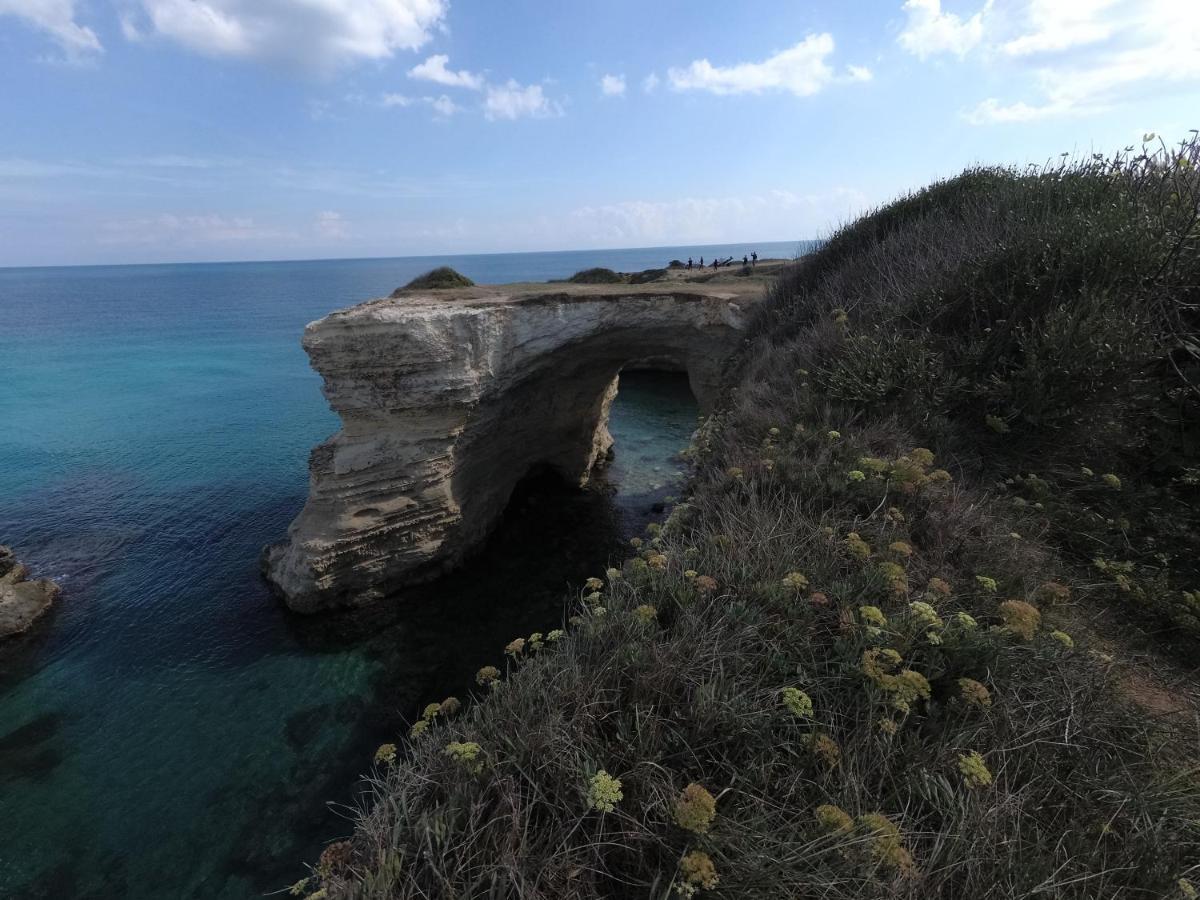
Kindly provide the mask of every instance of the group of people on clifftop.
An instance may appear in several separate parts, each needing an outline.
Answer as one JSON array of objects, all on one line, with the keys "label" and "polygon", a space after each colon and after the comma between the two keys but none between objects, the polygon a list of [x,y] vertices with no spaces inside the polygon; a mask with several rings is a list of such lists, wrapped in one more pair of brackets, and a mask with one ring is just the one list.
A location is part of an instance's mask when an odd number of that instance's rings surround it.
[{"label": "group of people on clifftop", "polygon": [[[742,263],[744,267],[751,267],[756,266],[758,257],[756,250],[747,255],[743,255]],[[731,265],[734,259],[733,255],[724,259],[714,258],[711,262],[711,266],[714,270],[721,267]],[[686,269],[691,270],[694,266],[693,258],[689,257],[686,264]],[[703,269],[705,265],[704,257],[702,255],[699,259],[698,268]]]}]

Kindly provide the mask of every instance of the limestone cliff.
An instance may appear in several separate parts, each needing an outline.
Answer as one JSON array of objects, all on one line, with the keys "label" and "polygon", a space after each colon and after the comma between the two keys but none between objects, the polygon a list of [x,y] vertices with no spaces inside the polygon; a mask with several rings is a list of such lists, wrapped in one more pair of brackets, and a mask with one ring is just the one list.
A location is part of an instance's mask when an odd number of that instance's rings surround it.
[{"label": "limestone cliff", "polygon": [[332,314],[306,327],[303,344],[315,369],[323,376],[325,396],[342,420],[343,430],[311,451],[310,496],[284,542],[267,549],[265,574],[299,612],[372,602],[402,584],[436,576],[477,546],[496,522],[517,482],[535,465],[546,463],[574,482],[583,483],[611,442],[605,425],[619,370],[633,362],[684,369],[703,409],[714,402],[723,365],[740,341],[744,306],[762,286],[651,286],[511,286],[419,293],[370,302]]}]

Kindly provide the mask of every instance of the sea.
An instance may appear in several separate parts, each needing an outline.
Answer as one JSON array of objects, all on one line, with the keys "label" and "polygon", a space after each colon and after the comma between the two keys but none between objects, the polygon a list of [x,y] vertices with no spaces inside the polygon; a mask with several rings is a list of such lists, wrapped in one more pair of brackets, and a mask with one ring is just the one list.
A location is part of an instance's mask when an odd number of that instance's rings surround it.
[{"label": "sea", "polygon": [[376,746],[399,739],[424,703],[470,694],[477,668],[502,662],[504,645],[515,637],[561,625],[566,595],[617,558],[681,482],[679,453],[696,426],[697,407],[683,376],[640,372],[623,375],[610,426],[616,442],[613,462],[590,490],[571,489],[545,476],[521,484],[487,545],[458,571],[368,610],[301,618],[272,597],[258,571],[262,546],[281,539],[307,496],[307,452],[339,427],[299,344],[304,325],[333,310],[383,295],[435,266],[448,265],[480,283],[556,280],[593,265],[634,272],[690,257],[794,257],[810,246],[801,242],[377,259],[0,269],[0,538],[38,575],[61,583],[62,599],[28,636],[0,643],[0,898],[249,898],[280,890],[300,878],[326,842],[349,834]]}]

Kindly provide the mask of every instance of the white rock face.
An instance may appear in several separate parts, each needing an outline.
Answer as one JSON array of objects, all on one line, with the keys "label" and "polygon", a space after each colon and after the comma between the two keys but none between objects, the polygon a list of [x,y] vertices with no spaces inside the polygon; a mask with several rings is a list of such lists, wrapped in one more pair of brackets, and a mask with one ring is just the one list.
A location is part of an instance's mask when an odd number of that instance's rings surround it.
[{"label": "white rock face", "polygon": [[324,381],[324,393],[344,424],[342,430],[310,453],[310,496],[284,542],[268,549],[264,562],[267,577],[298,612],[373,602],[403,584],[431,578],[456,564],[485,538],[502,512],[517,482],[538,464],[547,464],[575,483],[583,483],[611,444],[606,425],[619,371],[632,363],[685,370],[702,409],[715,403],[723,367],[740,342],[749,291],[717,290],[698,285],[672,288],[649,286],[519,286],[460,289],[369,302],[325,317],[307,326],[302,343]]}]

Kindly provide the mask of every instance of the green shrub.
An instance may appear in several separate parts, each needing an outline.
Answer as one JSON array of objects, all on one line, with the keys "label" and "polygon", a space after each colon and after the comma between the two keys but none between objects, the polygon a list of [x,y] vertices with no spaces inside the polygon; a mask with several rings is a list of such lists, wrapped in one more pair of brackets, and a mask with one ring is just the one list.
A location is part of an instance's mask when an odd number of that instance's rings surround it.
[{"label": "green shrub", "polygon": [[442,266],[432,270],[413,279],[409,283],[393,292],[393,297],[401,295],[404,291],[468,287],[473,286],[474,282],[448,266]]},{"label": "green shrub", "polygon": [[626,280],[624,276],[608,268],[596,267],[577,272],[568,279],[569,283],[584,284],[611,284],[624,283]]}]

